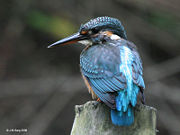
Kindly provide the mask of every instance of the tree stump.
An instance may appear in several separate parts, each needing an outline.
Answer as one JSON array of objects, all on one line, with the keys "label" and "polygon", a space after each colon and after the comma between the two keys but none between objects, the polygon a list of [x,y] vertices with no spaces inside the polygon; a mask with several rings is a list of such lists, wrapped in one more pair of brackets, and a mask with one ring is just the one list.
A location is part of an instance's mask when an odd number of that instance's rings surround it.
[{"label": "tree stump", "polygon": [[104,103],[100,103],[95,101],[90,101],[82,105],[76,105],[75,108],[75,117],[71,133],[71,135],[155,135],[156,133],[156,110],[155,108],[144,105],[137,105],[135,108],[135,120],[133,124],[131,126],[121,127],[113,125],[110,118],[110,110]]}]

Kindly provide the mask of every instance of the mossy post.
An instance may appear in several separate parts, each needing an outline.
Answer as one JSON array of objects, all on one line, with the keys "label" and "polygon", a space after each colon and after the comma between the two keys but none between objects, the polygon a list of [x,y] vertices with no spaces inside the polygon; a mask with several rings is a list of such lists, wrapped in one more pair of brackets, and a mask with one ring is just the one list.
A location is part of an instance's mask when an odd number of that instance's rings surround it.
[{"label": "mossy post", "polygon": [[114,126],[111,121],[110,116],[110,110],[107,106],[102,103],[101,103],[94,101],[90,101],[83,105],[76,105],[75,108],[75,117],[71,133],[71,135],[155,135],[156,133],[156,109],[153,108],[148,106],[142,105],[137,105],[135,109],[135,120],[133,125],[126,127],[122,127]]}]

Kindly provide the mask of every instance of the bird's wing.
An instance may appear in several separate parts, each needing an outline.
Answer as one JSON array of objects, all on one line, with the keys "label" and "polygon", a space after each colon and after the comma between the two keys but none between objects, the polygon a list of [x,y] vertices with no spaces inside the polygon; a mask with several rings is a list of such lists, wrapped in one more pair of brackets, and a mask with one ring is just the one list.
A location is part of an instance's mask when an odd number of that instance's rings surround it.
[{"label": "bird's wing", "polygon": [[86,78],[96,95],[104,102],[109,106],[112,108],[115,108],[115,92],[120,90],[126,88],[126,81],[125,77],[123,73],[119,71],[120,59],[119,54],[120,56],[120,50],[113,48],[115,47],[98,45],[96,46],[90,47],[90,48],[82,52],[80,59],[81,72]]},{"label": "bird's wing", "polygon": [[[132,69],[133,82],[138,86],[143,89],[145,88],[145,86],[143,78],[143,71],[142,62],[140,57],[139,54],[136,49],[132,49],[133,56]],[[126,43],[129,44],[133,45],[133,43],[129,42]]]},{"label": "bird's wing", "polygon": [[82,52],[80,59],[80,64],[82,73],[86,78],[96,95],[104,102],[113,109],[115,106],[115,100],[116,92],[126,88],[127,87],[126,80],[124,73],[120,70],[121,60],[120,54],[121,50],[121,46],[124,45],[128,46],[131,49],[132,53],[132,70],[133,82],[140,87],[144,88],[144,82],[142,76],[142,65],[140,57],[136,49],[134,44],[125,40],[121,40],[123,41],[115,43],[120,45],[116,46],[106,45],[99,45],[93,46],[86,50]]}]

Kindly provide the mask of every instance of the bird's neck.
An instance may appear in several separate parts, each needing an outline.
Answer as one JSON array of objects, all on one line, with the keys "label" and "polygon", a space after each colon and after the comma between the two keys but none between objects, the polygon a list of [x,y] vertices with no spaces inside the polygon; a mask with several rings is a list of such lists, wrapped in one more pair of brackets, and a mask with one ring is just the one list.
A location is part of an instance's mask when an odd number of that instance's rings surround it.
[{"label": "bird's neck", "polygon": [[115,34],[111,34],[107,35],[99,35],[98,37],[94,38],[93,38],[90,40],[82,40],[77,42],[80,43],[86,46],[90,46],[100,44],[102,44],[106,42],[112,41],[116,41],[121,39],[121,37]]},{"label": "bird's neck", "polygon": [[91,45],[102,44],[103,44],[107,42],[120,40],[121,38],[121,37],[115,34],[111,34],[113,33],[109,34],[105,34],[103,36],[103,34],[98,36],[98,38],[94,38],[93,40],[93,44]]}]

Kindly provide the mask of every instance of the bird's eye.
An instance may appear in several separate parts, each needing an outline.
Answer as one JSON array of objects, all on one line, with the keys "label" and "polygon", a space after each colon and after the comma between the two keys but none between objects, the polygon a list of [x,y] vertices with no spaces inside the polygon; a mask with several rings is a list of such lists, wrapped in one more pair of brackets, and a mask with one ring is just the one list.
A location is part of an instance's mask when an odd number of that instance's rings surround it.
[{"label": "bird's eye", "polygon": [[98,33],[100,31],[96,28],[95,28],[93,29],[92,30],[93,33]]},{"label": "bird's eye", "polygon": [[83,30],[79,33],[82,35],[89,35],[98,33],[98,30],[97,29],[94,29],[90,30]]},{"label": "bird's eye", "polygon": [[89,30],[88,33],[90,35],[93,33],[92,30]]}]

